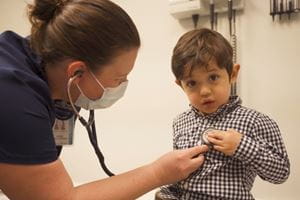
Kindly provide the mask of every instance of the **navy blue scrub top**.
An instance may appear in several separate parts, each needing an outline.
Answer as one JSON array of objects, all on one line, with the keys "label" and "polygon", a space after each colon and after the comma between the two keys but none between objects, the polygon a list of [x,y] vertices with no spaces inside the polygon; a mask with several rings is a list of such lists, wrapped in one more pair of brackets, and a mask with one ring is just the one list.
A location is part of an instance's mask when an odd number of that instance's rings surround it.
[{"label": "navy blue scrub top", "polygon": [[58,158],[58,153],[59,149],[56,147],[52,131],[52,126],[54,122],[55,118],[50,92],[42,67],[40,59],[32,51],[29,46],[28,40],[10,31],[5,31],[0,36],[0,163],[25,164],[37,164],[46,163],[54,161]]}]

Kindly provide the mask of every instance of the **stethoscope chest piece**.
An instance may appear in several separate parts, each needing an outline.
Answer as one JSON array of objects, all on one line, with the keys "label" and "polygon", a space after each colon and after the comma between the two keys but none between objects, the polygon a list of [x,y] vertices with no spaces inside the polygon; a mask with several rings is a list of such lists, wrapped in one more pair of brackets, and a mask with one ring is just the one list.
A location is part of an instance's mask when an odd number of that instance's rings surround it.
[{"label": "stethoscope chest piece", "polygon": [[208,134],[212,132],[216,131],[216,129],[210,127],[210,128],[205,129],[201,134],[201,138],[199,142],[197,143],[200,145],[206,145],[210,147],[214,146],[213,145],[208,139]]}]

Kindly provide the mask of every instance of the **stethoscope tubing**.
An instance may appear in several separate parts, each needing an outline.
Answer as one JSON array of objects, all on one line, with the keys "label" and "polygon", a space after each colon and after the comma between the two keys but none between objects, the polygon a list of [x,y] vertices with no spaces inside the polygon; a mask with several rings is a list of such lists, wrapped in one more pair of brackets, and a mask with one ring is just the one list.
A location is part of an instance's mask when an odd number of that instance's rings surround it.
[{"label": "stethoscope tubing", "polygon": [[79,119],[82,124],[83,125],[84,125],[88,133],[89,139],[91,143],[98,158],[100,164],[105,173],[109,176],[114,176],[115,174],[110,171],[106,165],[105,162],[104,156],[99,147],[98,144],[96,132],[95,122],[94,117],[94,110],[90,110],[89,119],[88,124],[82,117]]},{"label": "stethoscope tubing", "polygon": [[89,117],[88,122],[80,115],[75,106],[72,100],[72,98],[70,90],[71,84],[77,77],[78,76],[74,76],[70,78],[68,82],[67,93],[70,100],[70,103],[76,116],[81,123],[86,129],[87,130],[90,142],[91,143],[98,158],[100,164],[105,173],[109,176],[114,176],[114,173],[111,172],[106,165],[105,162],[104,156],[100,149],[98,145],[96,129],[95,124],[94,110],[90,110],[89,113]]}]

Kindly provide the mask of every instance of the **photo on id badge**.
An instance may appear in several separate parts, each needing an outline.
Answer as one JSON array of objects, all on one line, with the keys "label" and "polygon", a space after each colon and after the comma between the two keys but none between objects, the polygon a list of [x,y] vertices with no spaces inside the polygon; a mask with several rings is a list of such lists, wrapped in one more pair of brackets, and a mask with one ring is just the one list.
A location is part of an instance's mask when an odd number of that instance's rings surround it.
[{"label": "photo on id badge", "polygon": [[56,145],[60,146],[63,145],[72,145],[73,143],[74,125],[74,117],[69,118],[71,119],[65,120],[55,119],[55,122],[53,126],[53,132],[55,140]]}]

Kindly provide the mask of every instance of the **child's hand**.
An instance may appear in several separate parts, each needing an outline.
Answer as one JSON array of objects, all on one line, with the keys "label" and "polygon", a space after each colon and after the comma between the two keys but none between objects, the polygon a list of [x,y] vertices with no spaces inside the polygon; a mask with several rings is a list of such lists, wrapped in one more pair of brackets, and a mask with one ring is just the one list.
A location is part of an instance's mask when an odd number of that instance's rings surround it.
[{"label": "child's hand", "polygon": [[221,131],[217,130],[208,134],[208,140],[213,144],[213,148],[218,151],[223,152],[225,155],[232,156],[236,150],[240,143],[242,136],[242,134],[232,129],[230,129],[226,131]]}]

